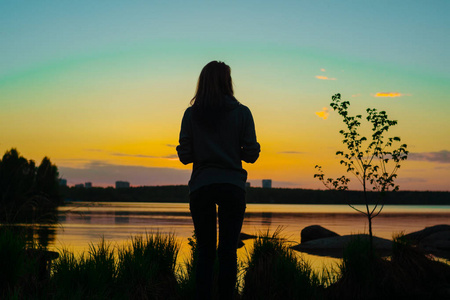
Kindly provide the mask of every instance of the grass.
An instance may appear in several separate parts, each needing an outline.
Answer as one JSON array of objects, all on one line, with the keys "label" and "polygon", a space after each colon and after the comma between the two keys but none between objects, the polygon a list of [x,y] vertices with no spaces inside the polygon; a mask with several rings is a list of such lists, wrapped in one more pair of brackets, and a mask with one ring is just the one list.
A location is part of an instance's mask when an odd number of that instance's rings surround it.
[{"label": "grass", "polygon": [[[195,291],[195,269],[197,253],[195,237],[190,239],[191,255],[184,267],[176,264],[180,245],[173,234],[165,235],[157,232],[133,237],[128,245],[116,246],[103,240],[96,244],[91,244],[87,252],[77,256],[66,249],[60,250],[60,257],[54,261],[50,277],[46,279],[39,275],[37,258],[29,255],[25,249],[30,247],[39,248],[36,244],[27,245],[24,233],[8,227],[0,226],[0,299],[180,299],[194,299]],[[444,299],[449,297],[450,289],[450,266],[429,258],[418,249],[410,245],[401,235],[394,238],[393,256],[389,259],[384,259],[369,251],[369,243],[365,240],[355,240],[346,248],[342,262],[337,270],[324,269],[320,274],[314,273],[308,262],[290,248],[290,243],[282,237],[279,230],[271,234],[268,232],[260,234],[254,241],[252,249],[239,272],[241,278],[238,298],[243,299],[391,299]]]},{"label": "grass", "polygon": [[158,233],[150,235],[148,233],[145,237],[139,236],[134,237],[130,246],[125,246],[118,249],[118,257],[119,257],[117,269],[118,270],[117,283],[120,291],[124,291],[121,298],[134,299],[173,299],[177,298],[176,260],[179,249],[179,245],[176,241],[174,235],[169,235],[165,236]]},{"label": "grass", "polygon": [[298,257],[296,253],[289,247],[289,243],[280,237],[280,230],[276,230],[272,235],[268,233],[260,234],[254,241],[253,250],[249,255],[245,272],[243,286],[242,299],[320,299],[322,291],[321,284],[318,276],[312,270],[311,266],[304,260]]},{"label": "grass", "polygon": [[114,248],[103,240],[96,246],[91,244],[87,254],[83,254],[78,257],[64,248],[60,253],[60,257],[55,261],[51,281],[54,292],[54,299],[102,299],[111,298],[114,294],[117,275],[117,267],[114,255]]},{"label": "grass", "polygon": [[22,235],[16,235],[10,227],[0,227],[0,258],[2,258],[0,261],[0,298],[12,297],[19,294],[20,282],[26,272],[27,267],[25,253],[21,250],[25,248],[26,243]]},{"label": "grass", "polygon": [[102,239],[98,245],[91,244],[88,253],[78,257],[66,250],[61,251],[60,257],[56,260],[52,278],[52,282],[55,292],[55,299],[177,299],[176,258],[178,254],[179,245],[174,236],[156,233],[133,237],[130,245],[114,247]]},{"label": "grass", "polygon": [[190,257],[184,264],[184,266],[180,266],[179,273],[179,286],[178,286],[180,298],[183,299],[195,299],[195,279],[196,265],[198,257],[197,245],[195,235],[195,233],[192,238],[188,238],[188,242],[191,249]]},{"label": "grass", "polygon": [[380,258],[376,253],[370,252],[370,243],[368,239],[355,239],[351,241],[345,250],[343,259],[339,269],[339,278],[327,291],[327,299],[450,299],[450,266],[430,258],[420,249],[409,244],[402,234],[393,238],[393,251],[390,259]]}]

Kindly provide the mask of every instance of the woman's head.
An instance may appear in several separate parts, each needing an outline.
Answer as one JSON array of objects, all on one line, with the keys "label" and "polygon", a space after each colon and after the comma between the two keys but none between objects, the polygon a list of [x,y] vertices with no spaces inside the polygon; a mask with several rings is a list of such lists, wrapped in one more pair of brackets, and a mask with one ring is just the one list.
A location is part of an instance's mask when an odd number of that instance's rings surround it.
[{"label": "woman's head", "polygon": [[218,108],[222,106],[223,102],[223,97],[227,95],[232,96],[234,95],[231,76],[231,70],[229,66],[222,62],[214,61],[210,61],[202,70],[198,79],[197,88],[195,95],[191,101],[191,105],[207,108]]}]

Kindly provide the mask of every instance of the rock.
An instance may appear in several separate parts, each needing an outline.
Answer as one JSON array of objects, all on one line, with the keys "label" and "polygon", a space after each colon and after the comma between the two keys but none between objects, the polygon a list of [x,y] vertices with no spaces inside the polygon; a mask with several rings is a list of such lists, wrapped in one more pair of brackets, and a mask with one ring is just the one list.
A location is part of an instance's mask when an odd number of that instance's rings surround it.
[{"label": "rock", "polygon": [[251,235],[241,232],[240,234],[240,238],[241,242],[242,240],[253,239],[257,237],[255,235]]},{"label": "rock", "polygon": [[450,259],[450,225],[444,224],[427,227],[425,229],[418,231],[405,235],[405,238],[411,242],[411,243],[416,245],[423,249],[425,252],[430,253],[438,257]]},{"label": "rock", "polygon": [[339,236],[340,235],[323,227],[319,225],[310,225],[312,226],[305,227],[301,232],[301,243],[324,238],[335,237]]},{"label": "rock", "polygon": [[429,245],[442,250],[446,250],[450,251],[450,231],[442,231],[430,235],[423,239],[421,242],[422,245]]},{"label": "rock", "polygon": [[442,231],[431,234],[424,238],[420,241],[419,246],[423,248],[425,251],[435,255],[436,256],[448,259],[450,259],[450,230],[448,231]]},{"label": "rock", "polygon": [[56,260],[59,256],[58,252],[36,249],[26,249],[25,252],[28,257],[33,259],[36,261],[37,265],[37,271],[36,275],[38,280],[48,280],[50,277],[51,268],[52,260]]},{"label": "rock", "polygon": [[[312,240],[300,244],[292,247],[291,248],[298,251],[320,256],[325,256],[337,258],[342,258],[343,250],[351,240],[357,238],[368,239],[369,235],[359,234],[357,235],[351,235],[337,236]],[[380,255],[389,255],[392,250],[392,241],[385,239],[377,237],[373,237],[374,247]]]},{"label": "rock", "polygon": [[443,231],[450,231],[450,225],[443,224],[430,227],[426,227],[425,229],[418,231],[405,235],[405,239],[406,238],[415,244],[416,244],[420,243],[423,239],[435,233]]},{"label": "rock", "polygon": [[256,236],[247,234],[242,232],[241,231],[238,243],[238,247],[236,248],[240,248],[244,246],[245,244],[242,242],[245,240],[252,239],[256,238]]}]

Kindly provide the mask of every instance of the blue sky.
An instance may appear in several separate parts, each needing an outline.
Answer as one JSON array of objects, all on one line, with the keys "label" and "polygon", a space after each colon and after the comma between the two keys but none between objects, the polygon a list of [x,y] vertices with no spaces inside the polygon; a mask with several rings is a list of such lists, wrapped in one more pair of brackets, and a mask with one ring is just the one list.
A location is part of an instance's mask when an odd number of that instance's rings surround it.
[{"label": "blue sky", "polygon": [[449,40],[448,36],[449,24],[446,15],[450,8],[449,1],[233,1],[125,1],[2,1],[0,8],[2,55],[0,62],[4,73],[58,59],[112,49],[116,51],[121,48],[134,47],[164,41],[174,41],[204,44],[229,42],[237,46],[256,43],[286,46],[297,46],[345,57],[356,57],[365,60],[396,64],[424,69],[430,72],[447,73]]},{"label": "blue sky", "polygon": [[[27,157],[40,161],[46,154],[63,170],[81,169],[68,181],[74,183],[85,178],[103,185],[112,179],[96,177],[91,169],[99,165],[135,168],[167,168],[182,175],[167,183],[181,183],[188,169],[175,160],[162,159],[174,155],[174,148],[165,146],[176,144],[180,118],[194,92],[195,84],[201,68],[211,60],[222,60],[231,65],[237,98],[252,109],[263,150],[259,163],[247,166],[252,181],[271,177],[282,186],[319,187],[312,177],[314,163],[329,165],[332,173],[338,174],[334,153],[341,145],[336,129],[340,120],[329,108],[330,96],[339,92],[352,101],[352,107],[361,114],[368,106],[386,110],[400,123],[394,133],[399,134],[415,153],[402,175],[406,188],[447,190],[450,171],[447,159],[434,160],[450,150],[448,113],[450,109],[449,17],[450,1],[125,1],[0,1],[0,152],[15,147]],[[376,97],[376,95],[398,95],[394,97]],[[115,156],[110,153],[122,153],[126,156]]]}]

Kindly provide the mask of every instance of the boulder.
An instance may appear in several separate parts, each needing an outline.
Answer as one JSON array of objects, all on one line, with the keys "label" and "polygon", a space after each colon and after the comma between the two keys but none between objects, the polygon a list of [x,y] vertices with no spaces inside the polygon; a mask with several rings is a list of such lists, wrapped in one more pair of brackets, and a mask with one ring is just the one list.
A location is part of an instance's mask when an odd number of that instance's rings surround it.
[{"label": "boulder", "polygon": [[252,235],[241,232],[240,235],[240,237],[238,243],[238,247],[236,248],[241,248],[245,245],[243,241],[245,240],[257,238],[256,237],[255,235]]},{"label": "boulder", "polygon": [[427,252],[439,257],[450,259],[450,230],[448,231],[442,231],[431,234],[424,238],[420,241],[419,246],[423,248]]},{"label": "boulder", "polygon": [[301,232],[301,243],[324,238],[337,237],[340,235],[319,225],[310,225],[312,226],[305,227]]},{"label": "boulder", "polygon": [[48,280],[50,277],[52,261],[59,257],[59,253],[57,252],[38,249],[26,249],[25,252],[28,257],[34,259],[36,262],[37,271],[36,275],[38,280]]},{"label": "boulder", "polygon": [[242,240],[253,239],[257,237],[254,235],[252,235],[241,232],[240,235],[240,240]]},{"label": "boulder", "polygon": [[[312,240],[300,244],[292,247],[291,248],[298,251],[310,254],[321,256],[325,256],[337,258],[342,258],[344,248],[347,246],[350,241],[357,238],[363,239],[367,239],[370,237],[365,234],[358,234],[356,235],[351,235],[337,236]],[[377,237],[373,237],[373,244],[376,251],[381,255],[386,256],[391,254],[392,248],[392,241],[385,239]]]},{"label": "boulder", "polygon": [[426,227],[425,229],[407,234],[405,237],[406,238],[415,244],[416,244],[420,243],[423,239],[435,233],[445,231],[450,231],[450,225],[442,224],[441,225],[437,225],[430,227]]}]

